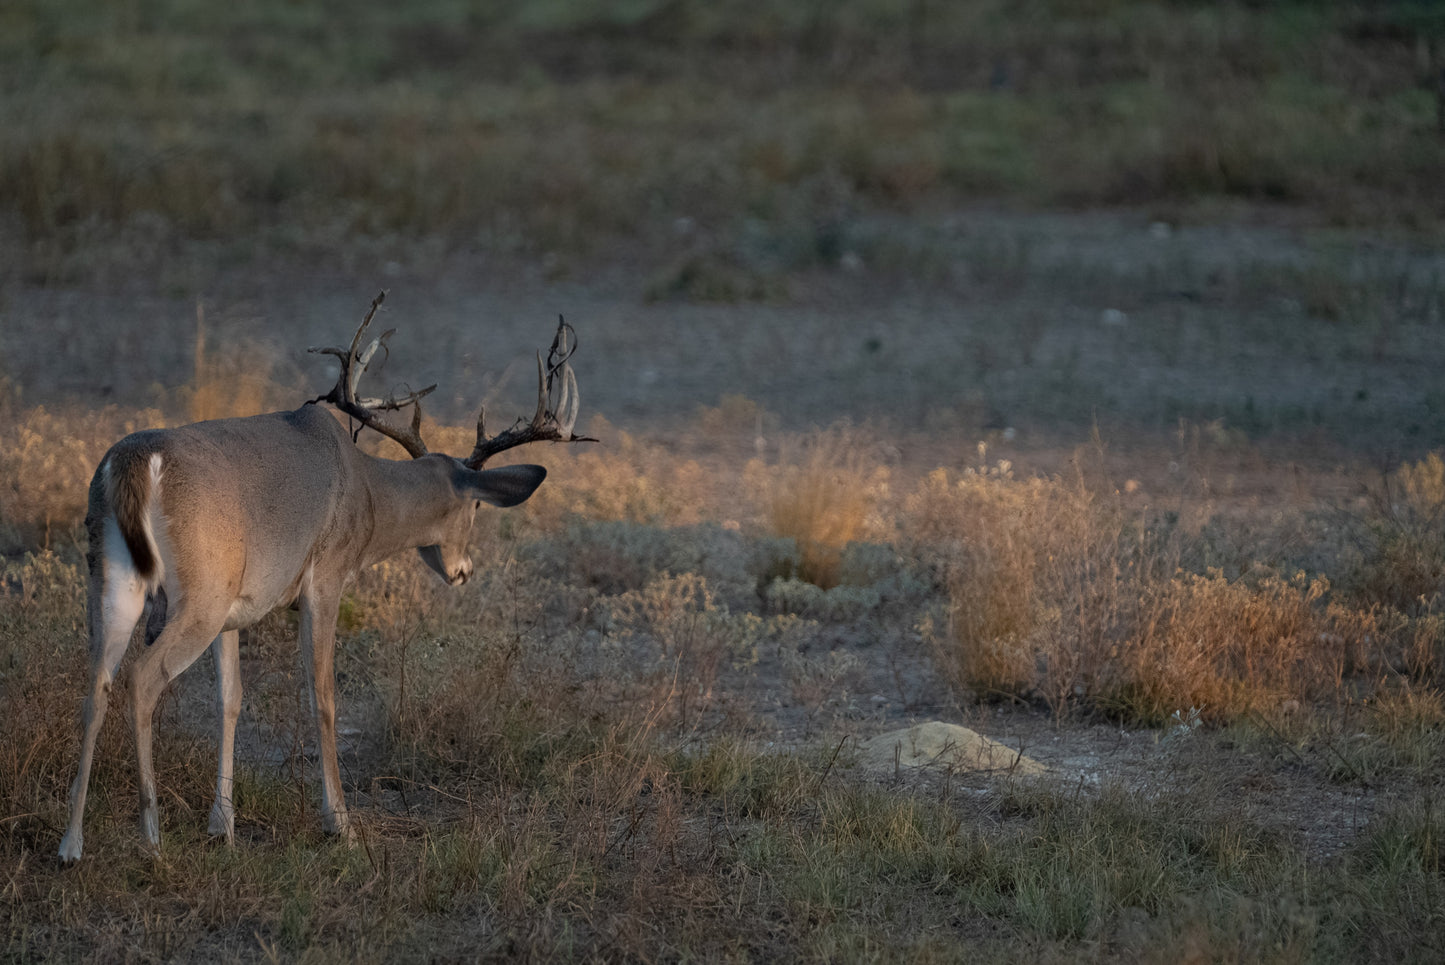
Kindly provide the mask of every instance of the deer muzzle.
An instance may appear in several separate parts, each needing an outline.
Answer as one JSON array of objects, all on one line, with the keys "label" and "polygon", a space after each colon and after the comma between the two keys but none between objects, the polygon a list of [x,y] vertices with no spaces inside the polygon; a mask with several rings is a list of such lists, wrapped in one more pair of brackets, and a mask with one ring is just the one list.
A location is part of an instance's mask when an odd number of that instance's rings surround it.
[{"label": "deer muzzle", "polygon": [[466,583],[472,574],[473,568],[473,564],[469,558],[464,557],[459,564],[456,569],[447,575],[447,582],[453,586],[459,586]]}]

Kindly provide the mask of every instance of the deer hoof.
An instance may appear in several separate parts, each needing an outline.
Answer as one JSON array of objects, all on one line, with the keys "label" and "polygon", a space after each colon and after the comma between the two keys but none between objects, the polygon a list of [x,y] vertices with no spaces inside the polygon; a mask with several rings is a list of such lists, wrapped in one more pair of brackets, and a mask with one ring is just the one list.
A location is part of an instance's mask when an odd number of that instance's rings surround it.
[{"label": "deer hoof", "polygon": [[78,862],[82,854],[83,844],[81,836],[77,834],[67,833],[63,838],[60,846],[58,856],[63,865],[69,865]]},{"label": "deer hoof", "polygon": [[207,832],[214,837],[224,837],[226,845],[232,845],[234,841],[234,814],[224,809],[218,804],[212,808]]}]

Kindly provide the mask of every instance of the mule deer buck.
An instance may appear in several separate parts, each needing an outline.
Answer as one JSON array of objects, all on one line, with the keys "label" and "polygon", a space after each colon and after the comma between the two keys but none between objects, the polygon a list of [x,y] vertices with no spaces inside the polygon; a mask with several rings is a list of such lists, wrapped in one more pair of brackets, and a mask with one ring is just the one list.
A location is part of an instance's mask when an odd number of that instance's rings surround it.
[{"label": "mule deer buck", "polygon": [[[317,727],[324,830],[351,838],[336,753],[333,656],[336,622],[343,588],[360,570],[412,547],[451,586],[466,582],[472,570],[467,544],[481,503],[508,508],[527,499],[546,476],[540,465],[482,469],[489,456],[534,441],[584,441],[573,433],[579,403],[575,379],[568,361],[576,345],[570,327],[561,321],[546,362],[538,352],[539,384],[535,415],[494,436],[486,436],[483,411],[478,417],[476,446],[465,459],[428,451],[420,436],[420,399],[434,387],[385,401],[357,397],[358,381],[392,330],[361,346],[384,293],[376,298],[348,348],[311,349],[338,357],[342,375],[331,391],[293,411],[211,421],[129,435],[110,448],[92,479],[86,523],[89,539],[88,621],[92,679],[82,709],[83,734],[77,775],[70,790],[70,817],[58,854],[64,863],[79,860],[83,846],[82,824],[89,774],[113,681],[147,603],[146,647],[133,665],[130,684],[139,781],[140,827],[145,847],[157,852],[160,838],[152,749],[153,711],[164,688],[210,646],[216,667],[220,763],[209,832],[234,840],[233,750],[241,697],[238,632],[281,605],[298,604],[301,658]],[[412,461],[394,461],[368,456],[353,443],[366,426],[403,445]],[[379,414],[409,406],[414,410],[409,428],[396,427]],[[327,402],[358,424],[353,434],[320,402]]]}]

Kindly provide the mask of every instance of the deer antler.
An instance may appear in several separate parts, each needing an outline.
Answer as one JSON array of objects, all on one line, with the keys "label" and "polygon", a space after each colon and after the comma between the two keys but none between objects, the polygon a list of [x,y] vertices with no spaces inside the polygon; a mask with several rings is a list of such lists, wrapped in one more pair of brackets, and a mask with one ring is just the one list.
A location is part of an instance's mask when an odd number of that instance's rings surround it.
[{"label": "deer antler", "polygon": [[[341,374],[336,385],[327,393],[309,401],[330,403],[362,424],[397,442],[415,459],[428,452],[420,434],[421,412],[420,399],[434,390],[436,385],[429,386],[399,399],[393,396],[384,400],[356,397],[357,387],[377,350],[384,347],[395,329],[388,330],[370,342],[363,351],[357,352],[364,335],[385,297],[383,291],[376,296],[347,349],[332,347],[314,347],[308,350],[313,353],[335,355],[341,362]],[[400,429],[380,418],[378,412],[398,410],[409,405],[414,407],[410,428]]]},{"label": "deer antler", "polygon": [[559,326],[544,364],[540,350],[537,354],[538,372],[538,396],[536,409],[530,423],[520,419],[510,428],[490,438],[486,435],[484,407],[479,413],[477,421],[477,441],[472,453],[463,462],[469,469],[478,470],[492,456],[507,449],[536,441],[591,442],[597,440],[573,434],[580,404],[580,397],[575,376],[568,363],[577,346],[575,332],[559,314]]},{"label": "deer antler", "polygon": [[[477,418],[477,442],[471,454],[463,462],[469,469],[478,470],[492,456],[507,449],[532,442],[547,441],[595,442],[592,438],[573,434],[580,403],[576,379],[569,362],[577,346],[575,331],[560,315],[558,328],[545,362],[537,352],[539,386],[536,410],[530,422],[519,419],[511,428],[490,438],[486,436],[484,407]],[[330,403],[357,421],[400,444],[415,459],[428,452],[420,434],[421,412],[420,400],[436,388],[435,384],[400,398],[374,399],[357,397],[358,384],[378,349],[383,349],[394,330],[388,330],[361,349],[363,338],[385,296],[384,290],[374,300],[347,348],[312,347],[309,352],[336,356],[341,362],[341,375],[330,392],[309,401]],[[397,428],[380,417],[378,413],[407,407],[414,407],[409,429]]]}]

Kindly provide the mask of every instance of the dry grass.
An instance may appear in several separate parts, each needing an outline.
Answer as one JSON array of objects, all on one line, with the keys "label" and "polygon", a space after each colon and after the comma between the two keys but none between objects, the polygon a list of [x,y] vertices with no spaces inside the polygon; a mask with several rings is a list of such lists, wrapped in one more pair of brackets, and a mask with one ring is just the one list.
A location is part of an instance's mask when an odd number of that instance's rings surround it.
[{"label": "dry grass", "polygon": [[[0,704],[8,719],[0,745],[0,804],[7,836],[38,845],[60,822],[77,754],[80,698],[87,686],[83,568],[44,551],[4,565],[0,581],[0,683]],[[193,819],[209,807],[214,765],[208,742],[178,732],[164,723],[157,732],[158,778],[174,797],[173,803]],[[131,751],[123,696],[113,700],[107,726],[98,745],[96,774],[100,809],[135,800]],[[162,717],[169,717],[173,707],[161,710]]]},{"label": "dry grass", "polygon": [[1149,587],[1137,619],[1101,677],[1102,691],[1095,696],[1106,705],[1116,705],[1128,717],[1162,722],[1174,712],[1196,707],[1214,719],[1236,719],[1254,712],[1277,712],[1283,705],[1326,698],[1339,692],[1345,681],[1364,669],[1363,654],[1380,630],[1367,615],[1323,605],[1330,588],[1325,579],[1308,579],[1301,573],[1288,580],[1269,573],[1254,581],[1230,580],[1217,573],[1181,574]]},{"label": "dry grass", "polygon": [[270,350],[256,341],[237,340],[213,350],[208,344],[204,305],[199,299],[196,304],[196,320],[192,377],[180,393],[189,421],[201,421],[277,410],[286,407],[288,398],[294,398],[295,392],[280,385],[276,380]]},{"label": "dry grass", "polygon": [[754,664],[764,627],[761,618],[749,613],[733,614],[716,600],[705,579],[694,573],[675,576],[661,576],[642,589],[622,593],[609,603],[609,622],[615,633],[604,661],[625,695],[629,676],[644,689],[628,698],[646,711],[649,726],[684,729],[697,726],[713,701],[720,674],[731,666]]},{"label": "dry grass", "polygon": [[941,666],[957,684],[986,696],[1039,694],[1061,712],[1075,699],[1095,692],[1131,606],[1129,581],[1138,580],[1138,560],[1131,557],[1122,512],[1112,499],[1077,483],[1043,479],[1015,480],[1007,462],[992,468],[968,471],[952,481],[944,470],[935,470],[906,501],[905,540],[936,569],[948,593],[946,626],[929,628]]},{"label": "dry grass", "polygon": [[[1350,555],[1335,536],[1304,553],[1342,571],[1292,576],[1263,563],[1232,573],[1179,566],[1217,556],[1218,522],[1205,504],[1191,525],[1172,524],[1113,486],[1085,452],[1072,478],[1022,477],[1008,465],[914,476],[876,456],[877,440],[853,428],[789,438],[767,428],[780,459],[704,461],[632,438],[560,459],[555,491],[477,531],[478,578],[460,593],[439,586],[415,560],[398,559],[364,573],[343,603],[338,661],[344,704],[374,729],[345,760],[363,843],[349,852],[318,837],[314,780],[307,776],[310,723],[295,668],[294,621],[282,613],[247,634],[247,720],[257,746],[239,769],[239,847],[215,848],[199,837],[211,791],[214,747],[181,701],[165,702],[157,752],[166,817],[164,857],[156,863],[135,853],[132,762],[121,704],[103,732],[88,825],[91,860],[63,874],[50,863],[75,758],[75,711],[84,677],[82,577],[73,540],[40,551],[41,531],[76,533],[87,473],[80,470],[126,424],[119,410],[86,421],[16,406],[6,480],[6,521],[33,554],[7,563],[0,589],[0,703],[10,724],[0,735],[0,899],[8,912],[0,936],[10,957],[394,959],[418,953],[552,958],[733,956],[815,960],[958,960],[961,945],[937,940],[938,922],[957,921],[994,958],[1075,961],[1086,947],[1146,960],[1187,945],[1207,957],[1371,958],[1358,937],[1388,925],[1417,949],[1438,939],[1440,692],[1439,620],[1433,601],[1386,595],[1394,580],[1430,570],[1393,549],[1403,537],[1431,546],[1438,523],[1440,459],[1408,464],[1389,478],[1394,499],[1360,512]],[[900,639],[929,622],[935,669],[960,695],[1043,703],[1060,715],[1106,713],[1132,727],[1176,721],[1181,783],[1167,794],[1034,788],[960,798],[859,786],[829,728],[856,726],[874,654],[839,641]],[[1237,756],[1236,738],[1350,789],[1392,782],[1401,797],[1355,843],[1322,865],[1229,802],[1232,777],[1189,762],[1217,739],[1222,761]],[[761,676],[774,677],[802,736],[830,732],[825,748],[780,757],[745,742],[760,726],[738,697]],[[733,446],[761,416],[738,404],[698,416],[699,430]],[[1257,529],[1232,531],[1232,560],[1277,556],[1276,521]],[[38,487],[20,485],[22,472],[62,453],[78,466]],[[1196,728],[1190,710],[1253,737]],[[431,426],[438,444],[467,437],[465,427]],[[222,414],[250,397],[218,388]]]},{"label": "dry grass", "polygon": [[[46,553],[4,565],[3,579],[6,592],[0,596],[0,624],[4,641],[0,646],[0,696],[8,715],[5,738],[0,749],[0,807],[11,827],[38,826],[66,793],[65,772],[72,766],[70,733],[75,727],[78,702],[54,700],[55,691],[79,695],[84,689],[85,649],[76,645],[84,636],[84,578],[79,568]],[[111,760],[125,747],[119,730],[112,727],[100,757]]]},{"label": "dry grass", "polygon": [[796,576],[827,591],[841,581],[840,565],[847,545],[876,535],[880,527],[873,511],[888,487],[889,470],[868,456],[877,450],[876,442],[860,432],[844,427],[817,433],[805,439],[798,454],[784,453],[778,468],[750,464],[746,475],[757,480],[766,493],[766,520],[773,534],[795,541],[798,557]]},{"label": "dry grass", "polygon": [[113,442],[131,431],[165,425],[160,411],[123,412],[114,406],[100,411],[55,411],[45,408],[0,405],[0,477],[6,481],[0,488],[0,552],[13,553],[23,548],[70,544],[79,538],[78,526],[84,515],[90,478],[105,452]]},{"label": "dry grass", "polygon": [[[1387,501],[1358,527],[1370,539],[1341,558],[1343,593],[1324,574],[1284,576],[1270,565],[1253,564],[1232,577],[1214,569],[1181,570],[1180,561],[1209,559],[1193,543],[1208,538],[1208,526],[1176,527],[1128,509],[1122,497],[1084,479],[1015,478],[1008,463],[955,475],[937,469],[899,499],[891,469],[867,457],[877,443],[859,431],[841,428],[786,442],[775,466],[755,458],[735,474],[645,445],[622,432],[608,449],[573,454],[526,513],[508,516],[481,537],[499,572],[524,571],[539,586],[538,564],[572,582],[555,584],[552,603],[562,614],[585,612],[606,595],[614,627],[658,643],[660,660],[683,674],[705,703],[721,665],[744,654],[763,630],[754,625],[732,643],[694,647],[700,618],[730,627],[758,606],[837,621],[856,619],[907,590],[896,581],[899,566],[931,573],[947,604],[933,615],[918,611],[942,672],[959,688],[980,696],[1042,699],[1059,714],[1078,703],[1153,722],[1194,706],[1214,719],[1231,719],[1290,702],[1321,700],[1362,675],[1399,672],[1427,686],[1437,680],[1442,658],[1436,558],[1440,556],[1441,460],[1435,454],[1390,476]],[[89,469],[114,431],[163,421],[158,412],[82,419],[18,408],[5,458],[4,518],[17,545],[45,545],[55,531],[74,547]],[[414,571],[402,583],[389,565],[359,588],[345,618],[359,626],[388,626],[402,614],[440,609],[442,622],[461,619]],[[863,540],[897,540],[907,560],[862,565],[848,553]],[[244,384],[239,394],[217,389],[223,414],[252,398]],[[446,635],[429,624],[386,631],[395,637]],[[468,635],[501,618],[472,614]],[[465,430],[433,425],[431,433],[443,441]],[[507,562],[520,539],[527,563]],[[721,531],[700,522],[732,515]]]},{"label": "dry grass", "polygon": [[[882,473],[853,449],[848,460],[830,462],[817,452],[820,436],[797,440],[801,457],[681,488],[674,463],[629,444],[576,457],[592,475],[563,476],[562,506],[637,506],[647,459],[659,458],[674,519],[708,518],[754,497],[738,528],[524,513],[478,529],[478,577],[463,593],[440,588],[415,561],[397,560],[364,574],[342,608],[343,704],[376,706],[381,734],[354,766],[363,845],[350,852],[327,844],[316,832],[314,789],[305,774],[306,711],[295,690],[293,629],[285,618],[258,627],[247,642],[248,712],[288,764],[243,764],[240,779],[241,842],[235,850],[210,847],[198,837],[210,794],[213,749],[176,711],[158,730],[167,817],[165,858],[155,863],[133,852],[132,776],[122,710],[104,731],[88,836],[94,860],[63,874],[49,864],[74,755],[74,706],[82,687],[81,585],[79,569],[65,557],[43,553],[7,566],[0,608],[0,699],[14,724],[0,736],[0,852],[13,861],[1,888],[7,955],[244,959],[257,956],[382,960],[414,953],[584,958],[736,955],[806,960],[958,960],[959,945],[937,940],[933,923],[961,919],[989,956],[1075,961],[1083,947],[1148,958],[1187,945],[1206,957],[1311,956],[1350,961],[1373,955],[1357,937],[1388,922],[1414,945],[1430,948],[1438,919],[1439,811],[1431,799],[1444,703],[1391,630],[1355,595],[1340,595],[1325,578],[1182,572],[1163,564],[1204,554],[1168,541],[1204,538],[1207,527],[1152,535],[1134,503],[1091,481],[1017,477],[1007,466],[913,480]],[[965,691],[1044,701],[1057,710],[1099,708],[1136,724],[1191,706],[1218,720],[1265,721],[1267,736],[1342,784],[1403,779],[1420,788],[1335,861],[1311,866],[1289,842],[1227,805],[1225,780],[1193,767],[1169,796],[1016,789],[979,811],[973,800],[856,786],[831,742],[819,759],[764,754],[735,738],[726,690],[764,666],[775,671],[811,731],[845,708],[865,672],[858,655],[804,649],[859,621],[911,620],[932,610],[950,614],[934,627],[937,669]],[[854,542],[832,572],[850,581],[829,590],[797,580],[786,593],[761,594],[777,563],[777,494],[801,482],[822,489],[843,480],[866,495],[852,509],[876,540],[888,530],[896,548]],[[762,615],[805,585],[820,624]],[[1428,492],[1429,460],[1402,476],[1409,491]],[[932,584],[901,582],[900,570],[932,574]],[[1349,710],[1362,687],[1374,693],[1364,713]],[[40,514],[59,497],[36,498],[27,512]],[[598,570],[632,574],[610,585]],[[1291,699],[1305,708],[1293,716],[1280,707]]]},{"label": "dry grass", "polygon": [[1405,464],[1386,476],[1369,516],[1358,521],[1357,538],[1361,544],[1355,572],[1351,574],[1351,583],[1360,598],[1376,602],[1412,616],[1423,616],[1434,612],[1445,578],[1445,463],[1436,452],[1417,462]]},{"label": "dry grass", "polygon": [[[1216,568],[1194,573],[1179,568],[1179,561],[1206,559],[1207,526],[1189,532],[1148,515],[1130,517],[1118,494],[1106,495],[1077,480],[1014,480],[1007,465],[951,478],[941,470],[930,475],[906,503],[905,538],[939,575],[949,600],[942,621],[924,621],[941,669],[958,686],[981,697],[1042,698],[1059,714],[1078,703],[1129,719],[1159,723],[1191,708],[1216,721],[1342,696],[1348,686],[1381,673],[1404,673],[1425,684],[1435,680],[1439,625],[1432,612],[1416,618],[1393,609],[1393,594],[1370,594],[1376,583],[1361,582],[1352,593],[1337,593],[1324,575],[1282,575],[1266,564],[1254,564],[1232,578]],[[1368,570],[1406,578],[1388,540],[1369,557]],[[1421,469],[1401,470],[1418,490]]]},{"label": "dry grass", "polygon": [[606,440],[605,445],[550,451],[548,485],[539,491],[535,503],[528,503],[535,515],[557,521],[571,517],[601,521],[620,521],[681,527],[726,518],[727,482],[696,459],[678,455],[673,448],[644,440],[614,427],[599,415],[588,422],[587,435]]}]

